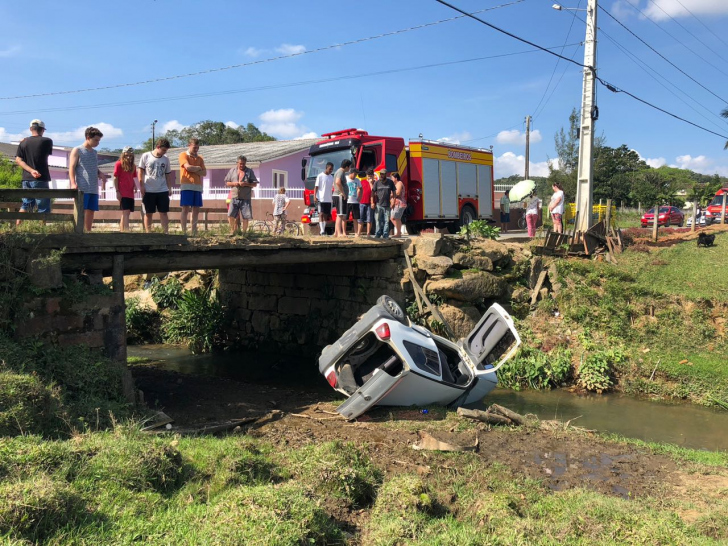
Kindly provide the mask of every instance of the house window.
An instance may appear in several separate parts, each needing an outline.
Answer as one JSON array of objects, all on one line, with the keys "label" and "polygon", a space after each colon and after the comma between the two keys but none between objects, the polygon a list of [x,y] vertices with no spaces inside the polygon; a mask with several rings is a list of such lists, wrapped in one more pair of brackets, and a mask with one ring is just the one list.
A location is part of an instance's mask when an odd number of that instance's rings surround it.
[{"label": "house window", "polygon": [[287,181],[288,175],[287,171],[283,171],[273,170],[272,173],[272,184],[273,188],[287,187]]}]

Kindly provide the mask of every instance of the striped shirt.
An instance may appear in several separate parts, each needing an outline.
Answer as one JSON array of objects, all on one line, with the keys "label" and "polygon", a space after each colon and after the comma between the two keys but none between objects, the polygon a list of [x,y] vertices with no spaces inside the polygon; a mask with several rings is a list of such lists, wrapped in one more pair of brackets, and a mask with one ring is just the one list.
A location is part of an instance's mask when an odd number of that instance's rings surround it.
[{"label": "striped shirt", "polygon": [[97,153],[95,149],[89,149],[82,145],[77,147],[78,157],[78,162],[75,169],[76,182],[79,190],[85,193],[92,194],[99,194],[98,173],[98,164]]}]

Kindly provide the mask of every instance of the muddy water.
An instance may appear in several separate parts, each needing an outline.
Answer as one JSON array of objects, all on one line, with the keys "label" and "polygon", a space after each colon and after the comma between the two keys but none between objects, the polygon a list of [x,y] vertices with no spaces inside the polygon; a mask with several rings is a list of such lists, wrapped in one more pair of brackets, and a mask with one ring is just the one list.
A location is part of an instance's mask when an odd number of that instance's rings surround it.
[{"label": "muddy water", "polygon": [[573,425],[642,440],[675,444],[687,448],[726,451],[728,447],[728,412],[686,404],[673,404],[643,400],[617,394],[578,396],[565,391],[528,391],[518,392],[502,389],[497,389],[484,400],[484,405],[498,403],[522,414],[531,413],[542,419],[572,420]]},{"label": "muddy water", "polygon": [[[498,388],[485,399],[483,405],[498,403],[520,413],[532,413],[543,419],[571,420],[573,425],[642,440],[676,444],[687,448],[728,451],[728,412],[684,404],[670,404],[637,399],[619,395],[601,395],[579,396],[560,390],[546,392],[532,391],[515,392]],[[148,358],[154,367],[180,373],[223,377],[258,384],[296,385],[310,391],[330,392],[330,388],[319,374],[315,361],[311,359],[299,362],[289,356],[281,356],[251,352],[219,355],[191,355],[185,348],[163,345],[129,346],[128,356]]]}]

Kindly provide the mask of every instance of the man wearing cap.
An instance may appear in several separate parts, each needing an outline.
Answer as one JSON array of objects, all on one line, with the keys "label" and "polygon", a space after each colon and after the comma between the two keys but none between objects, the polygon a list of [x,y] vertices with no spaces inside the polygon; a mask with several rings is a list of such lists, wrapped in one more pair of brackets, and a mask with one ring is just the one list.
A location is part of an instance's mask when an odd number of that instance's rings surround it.
[{"label": "man wearing cap", "polygon": [[181,208],[180,222],[182,231],[185,235],[187,231],[187,218],[191,208],[192,226],[191,232],[194,237],[197,233],[199,208],[202,207],[202,194],[203,190],[202,177],[206,175],[206,168],[202,156],[198,155],[199,147],[199,140],[196,138],[190,138],[188,142],[188,151],[179,154],[179,162],[181,173],[180,181],[181,189],[181,198],[180,202]]},{"label": "man wearing cap", "polygon": [[252,169],[247,167],[247,157],[240,155],[237,159],[237,164],[229,170],[224,179],[226,186],[231,188],[231,201],[228,212],[228,218],[231,231],[231,236],[235,235],[240,227],[240,219],[242,216],[242,231],[247,232],[249,221],[253,219],[252,208],[252,188],[257,187],[258,181]]},{"label": "man wearing cap", "polygon": [[389,226],[391,210],[394,199],[395,191],[395,187],[393,182],[387,175],[387,169],[380,170],[380,178],[375,183],[372,189],[371,200],[371,205],[375,212],[376,229],[375,238],[389,238]]},{"label": "man wearing cap", "polygon": [[[23,169],[22,178],[22,189],[48,189],[51,178],[48,165],[48,158],[53,152],[53,143],[51,139],[43,136],[45,129],[45,123],[37,118],[30,122],[31,136],[22,140],[18,146],[15,160],[17,165]],[[37,200],[37,212],[42,213],[50,213],[51,200],[47,198],[39,199],[23,198],[20,212],[27,212],[35,206]],[[22,221],[18,220],[17,225]]]}]

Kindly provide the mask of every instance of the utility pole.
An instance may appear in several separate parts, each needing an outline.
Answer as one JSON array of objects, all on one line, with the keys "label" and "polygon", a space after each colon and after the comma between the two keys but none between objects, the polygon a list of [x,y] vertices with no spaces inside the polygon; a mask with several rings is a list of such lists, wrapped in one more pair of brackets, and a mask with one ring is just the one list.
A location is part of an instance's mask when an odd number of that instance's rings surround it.
[{"label": "utility pole", "polygon": [[525,160],[525,179],[529,179],[529,173],[530,151],[530,130],[531,116],[527,114],[526,119],[526,137]]},{"label": "utility pole", "polygon": [[596,81],[595,77],[596,67],[597,11],[597,0],[588,0],[587,7],[587,18],[585,44],[583,78],[583,91],[581,109],[580,140],[576,202],[576,209],[579,213],[577,231],[586,232],[591,226],[592,220],[594,123],[599,114],[595,104]]}]

